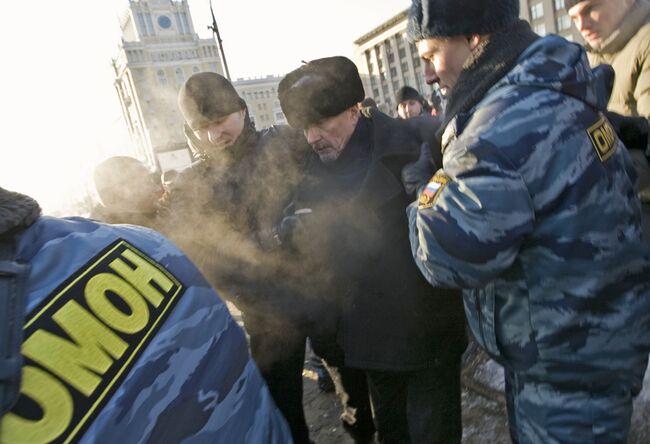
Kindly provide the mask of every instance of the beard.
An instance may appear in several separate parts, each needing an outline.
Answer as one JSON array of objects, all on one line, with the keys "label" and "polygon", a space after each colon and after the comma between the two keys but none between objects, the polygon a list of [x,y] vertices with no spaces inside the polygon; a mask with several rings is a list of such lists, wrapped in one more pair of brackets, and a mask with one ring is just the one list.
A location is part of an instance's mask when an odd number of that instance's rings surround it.
[{"label": "beard", "polygon": [[341,152],[330,145],[326,144],[318,145],[313,147],[322,162],[326,164],[331,163],[337,160]]}]

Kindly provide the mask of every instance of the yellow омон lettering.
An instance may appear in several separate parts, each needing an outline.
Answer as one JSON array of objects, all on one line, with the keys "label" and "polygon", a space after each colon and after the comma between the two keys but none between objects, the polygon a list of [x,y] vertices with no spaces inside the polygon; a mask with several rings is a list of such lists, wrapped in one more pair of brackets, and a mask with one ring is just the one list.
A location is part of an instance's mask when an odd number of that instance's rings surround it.
[{"label": "yellow \u043e\u043c\u043e\u043d lettering", "polygon": [[170,279],[158,269],[135,253],[129,250],[125,250],[122,255],[136,266],[135,270],[128,266],[125,262],[118,258],[111,262],[109,266],[147,298],[155,307],[159,306],[163,299],[163,295],[150,284],[153,279],[164,291],[168,292],[174,285]]},{"label": "yellow \u043e\u043c\u043e\u043d lettering", "polygon": [[106,352],[117,360],[127,349],[129,345],[95,318],[75,301],[71,300],[55,313],[52,317],[63,330],[73,339],[74,343],[44,330],[36,330],[23,344],[22,352],[24,356],[40,364],[74,387],[86,396],[90,395],[101,381],[100,375],[106,372],[113,362]]},{"label": "yellow \u043e\u043c\u043e\u043d lettering", "polygon": [[[101,273],[91,278],[86,285],[84,292],[86,301],[96,316],[105,322],[110,327],[124,333],[132,334],[140,331],[146,326],[149,319],[149,309],[147,303],[139,293],[130,285],[122,279],[115,275],[107,273]],[[129,307],[131,314],[126,314],[113,305],[109,300],[105,294],[109,291],[120,297]]]},{"label": "yellow \u043e\u043c\u043e\u043d lettering", "polygon": [[21,393],[30,398],[39,405],[43,413],[42,418],[35,420],[29,420],[10,412],[5,415],[0,424],[0,442],[23,443],[42,443],[51,442],[66,430],[73,415],[73,401],[71,395],[63,384],[54,377],[41,369],[31,366],[25,366],[22,370],[22,376]]}]

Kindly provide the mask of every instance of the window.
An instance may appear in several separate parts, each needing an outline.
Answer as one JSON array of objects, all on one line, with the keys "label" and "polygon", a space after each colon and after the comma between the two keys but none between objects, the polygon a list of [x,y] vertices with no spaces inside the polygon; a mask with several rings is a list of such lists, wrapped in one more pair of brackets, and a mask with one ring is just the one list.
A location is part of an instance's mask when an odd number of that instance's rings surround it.
[{"label": "window", "polygon": [[145,16],[141,13],[137,13],[136,15],[139,27],[139,29],[142,35],[145,36],[149,34],[146,25],[144,17]]},{"label": "window", "polygon": [[393,78],[397,77],[397,71],[395,67],[391,67],[390,70],[390,74],[392,79]]},{"label": "window", "polygon": [[157,72],[157,76],[159,84],[164,87],[165,86],[167,85],[167,81],[166,76],[164,70],[160,69]]},{"label": "window", "polygon": [[541,36],[545,36],[546,35],[546,31],[545,24],[542,23],[534,26],[534,32]]},{"label": "window", "polygon": [[148,34],[150,35],[154,35],[154,28],[151,15],[150,13],[146,13],[145,15],[144,13],[146,25]]},{"label": "window", "polygon": [[185,80],[184,75],[182,68],[178,67],[180,68],[176,68],[175,72],[176,80],[176,84],[179,86],[183,84]]},{"label": "window", "polygon": [[530,9],[531,13],[531,19],[535,20],[540,18],[544,15],[543,4],[542,2],[532,5]]},{"label": "window", "polygon": [[554,0],[554,2],[555,10],[558,11],[562,10],[565,6],[565,1],[563,0]]},{"label": "window", "polygon": [[562,15],[556,18],[556,22],[558,31],[568,30],[571,26],[571,20],[569,16],[565,14]]},{"label": "window", "polygon": [[181,20],[183,24],[185,29],[185,33],[188,34],[190,33],[190,28],[187,17],[186,13],[182,12],[184,13],[181,13]]}]

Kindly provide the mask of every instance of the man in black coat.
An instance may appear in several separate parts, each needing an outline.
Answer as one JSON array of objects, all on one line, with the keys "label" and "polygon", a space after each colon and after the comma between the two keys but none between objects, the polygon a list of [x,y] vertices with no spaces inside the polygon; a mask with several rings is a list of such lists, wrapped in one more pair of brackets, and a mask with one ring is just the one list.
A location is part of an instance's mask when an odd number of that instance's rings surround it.
[{"label": "man in black coat", "polygon": [[[411,256],[405,207],[414,199],[405,189],[401,177],[403,167],[419,158],[422,145],[423,156],[431,157],[426,142],[434,144],[436,125],[430,117],[405,120],[393,119],[375,109],[359,110],[357,105],[365,96],[356,66],[346,57],[331,57],[312,61],[286,75],[278,87],[281,106],[291,126],[302,129],[314,152],[308,164],[306,177],[296,193],[290,212],[280,225],[283,240],[297,250],[306,274],[329,284],[311,288],[330,309],[325,310],[336,330],[345,366],[364,370],[367,375],[380,442],[446,443],[459,442],[462,436],[460,398],[460,359],[466,344],[463,309],[456,291],[431,287],[421,275]],[[326,348],[320,345],[317,334],[312,336],[315,351],[327,360],[333,345],[325,340]],[[440,165],[440,151],[434,149],[432,161]]]},{"label": "man in black coat", "polygon": [[185,134],[196,160],[192,167],[180,173],[170,186],[163,231],[190,256],[220,293],[241,310],[250,341],[251,352],[265,379],[275,402],[287,420],[295,443],[311,443],[302,405],[302,372],[305,349],[305,308],[311,305],[305,287],[285,264],[280,256],[267,248],[265,230],[280,218],[295,185],[301,180],[305,157],[311,152],[300,133],[286,126],[256,130],[249,116],[247,106],[227,79],[215,73],[205,72],[195,74],[186,81],[179,93],[179,106],[185,120]]}]

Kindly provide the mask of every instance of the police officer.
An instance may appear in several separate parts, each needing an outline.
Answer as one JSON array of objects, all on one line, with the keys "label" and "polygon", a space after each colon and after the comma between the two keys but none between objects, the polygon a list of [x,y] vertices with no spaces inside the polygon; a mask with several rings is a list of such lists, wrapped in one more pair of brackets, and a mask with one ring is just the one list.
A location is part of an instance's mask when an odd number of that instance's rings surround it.
[{"label": "police officer", "polygon": [[[463,314],[458,292],[431,288],[420,274],[410,255],[405,210],[411,198],[400,181],[401,167],[418,157],[422,143],[432,140],[436,128],[431,121],[394,119],[373,108],[359,109],[357,105],[365,96],[362,83],[355,64],[345,57],[330,57],[311,61],[286,75],[280,83],[278,91],[282,109],[291,127],[302,129],[314,151],[307,167],[306,176],[295,195],[292,215],[286,217],[296,227],[289,238],[310,275],[328,282],[323,288],[311,286],[339,317],[331,324],[337,328],[342,361],[347,366],[366,372],[380,442],[446,443],[459,442],[462,436],[460,413],[460,357],[466,343]],[[315,350],[330,363],[333,346],[323,352],[323,343],[312,337]]]},{"label": "police officer", "polygon": [[0,188],[0,317],[2,321],[0,400],[3,415],[0,424],[0,442],[209,442],[286,443],[292,440],[288,429],[247,349],[245,334],[232,319],[225,305],[186,256],[158,233],[142,227],[105,225],[86,219],[41,217],[39,206],[32,198]]},{"label": "police officer", "polygon": [[428,282],[463,289],[465,312],[474,337],[487,353],[504,366],[510,431],[514,442],[549,443],[626,442],[634,395],[639,391],[650,345],[650,251],[643,241],[631,159],[604,114],[613,73],[609,66],[591,70],[582,48],[555,35],[539,38],[519,16],[518,0],[414,0],[409,16],[409,35],[416,43],[428,83],[439,83],[449,98],[442,133],[443,168],[421,183],[418,201],[408,208],[413,256]]}]

